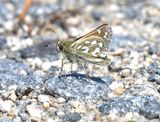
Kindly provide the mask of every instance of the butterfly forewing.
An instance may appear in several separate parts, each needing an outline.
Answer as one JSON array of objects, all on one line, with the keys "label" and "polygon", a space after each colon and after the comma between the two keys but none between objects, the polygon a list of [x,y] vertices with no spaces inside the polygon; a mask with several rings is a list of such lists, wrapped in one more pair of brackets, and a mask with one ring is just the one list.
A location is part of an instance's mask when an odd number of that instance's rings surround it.
[{"label": "butterfly forewing", "polygon": [[80,37],[75,40],[75,43],[80,40],[86,39],[86,38],[94,36],[99,37],[103,39],[104,39],[105,42],[108,46],[108,44],[111,40],[112,36],[112,32],[111,28],[108,24],[104,24],[98,27],[92,31]]},{"label": "butterfly forewing", "polygon": [[75,56],[77,59],[87,61],[93,63],[108,63],[108,60],[106,52],[107,48],[112,36],[112,32],[110,27],[106,24],[103,24],[94,30],[81,37],[77,39],[71,44],[70,48],[72,52]]}]

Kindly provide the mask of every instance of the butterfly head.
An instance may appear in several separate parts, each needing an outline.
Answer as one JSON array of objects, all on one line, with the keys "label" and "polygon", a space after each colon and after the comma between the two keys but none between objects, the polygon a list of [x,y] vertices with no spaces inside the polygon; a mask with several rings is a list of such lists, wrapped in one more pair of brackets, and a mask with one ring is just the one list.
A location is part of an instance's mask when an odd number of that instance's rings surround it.
[{"label": "butterfly head", "polygon": [[58,51],[63,52],[67,50],[72,42],[67,40],[61,40],[57,42],[57,47]]},{"label": "butterfly head", "polygon": [[62,50],[63,52],[64,48],[63,40],[59,41],[57,43],[57,50],[61,52]]}]

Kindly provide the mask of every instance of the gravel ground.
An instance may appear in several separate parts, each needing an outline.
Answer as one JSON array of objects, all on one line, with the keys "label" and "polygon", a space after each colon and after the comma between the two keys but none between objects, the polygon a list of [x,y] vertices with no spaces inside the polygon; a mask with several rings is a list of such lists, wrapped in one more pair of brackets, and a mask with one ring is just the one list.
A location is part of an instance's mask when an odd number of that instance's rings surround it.
[{"label": "gravel ground", "polygon": [[[24,0],[1,0],[0,3],[0,122],[88,122],[160,122],[160,20],[160,0],[101,0],[50,0],[46,1],[38,0],[34,0],[25,17],[23,22],[19,21],[18,16],[21,12],[25,2]],[[57,41],[63,39],[76,38],[84,34],[105,22],[109,23],[112,27],[113,35],[108,51],[108,56],[111,60],[110,64],[105,66],[94,66],[90,63],[88,66],[91,76],[89,80],[84,71],[75,64],[73,64],[73,71],[71,74],[70,63],[65,60],[63,75],[59,76],[61,65],[61,55],[57,52],[56,45]],[[55,32],[48,31],[45,27],[54,28]]]}]

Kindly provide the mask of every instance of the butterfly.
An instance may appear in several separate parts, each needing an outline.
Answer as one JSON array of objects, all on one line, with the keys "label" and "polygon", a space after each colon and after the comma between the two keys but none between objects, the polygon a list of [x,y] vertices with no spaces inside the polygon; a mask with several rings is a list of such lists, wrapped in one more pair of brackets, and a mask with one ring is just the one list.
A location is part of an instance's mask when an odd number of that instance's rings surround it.
[{"label": "butterfly", "polygon": [[[74,40],[64,40],[58,41],[57,46],[58,50],[72,63],[76,63],[75,62],[81,65],[81,64],[88,63],[96,64],[100,65],[104,65],[109,64],[110,60],[107,56],[107,54],[108,44],[110,43],[112,36],[112,32],[111,28],[108,24],[104,24],[100,26],[86,34]],[[63,64],[62,62],[62,66],[63,68]]]}]

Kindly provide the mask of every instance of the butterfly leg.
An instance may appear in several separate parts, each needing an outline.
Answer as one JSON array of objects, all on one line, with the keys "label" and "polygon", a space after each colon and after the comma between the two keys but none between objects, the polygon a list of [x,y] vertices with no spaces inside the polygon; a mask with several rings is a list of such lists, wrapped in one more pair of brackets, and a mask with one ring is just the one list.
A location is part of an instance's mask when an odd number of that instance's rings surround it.
[{"label": "butterfly leg", "polygon": [[71,70],[70,71],[72,75],[73,72],[73,68],[72,70],[73,66],[71,62],[70,64],[70,68]]},{"label": "butterfly leg", "polygon": [[89,70],[88,72],[86,64],[84,64],[81,62],[77,63],[80,65],[85,72],[87,79],[91,79],[89,77]]},{"label": "butterfly leg", "polygon": [[64,58],[62,58],[61,61],[61,67],[59,75],[60,78],[63,74],[62,75],[64,63]]},{"label": "butterfly leg", "polygon": [[63,72],[64,60],[62,57],[61,64],[61,72]]}]

